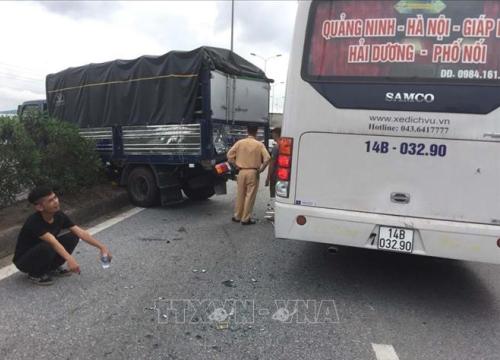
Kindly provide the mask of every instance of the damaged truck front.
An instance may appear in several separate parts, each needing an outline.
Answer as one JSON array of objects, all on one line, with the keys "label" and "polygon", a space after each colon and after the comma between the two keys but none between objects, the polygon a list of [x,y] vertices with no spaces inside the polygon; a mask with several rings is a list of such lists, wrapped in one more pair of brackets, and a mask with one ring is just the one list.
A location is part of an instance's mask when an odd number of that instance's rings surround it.
[{"label": "damaged truck front", "polygon": [[269,80],[261,70],[229,50],[210,47],[201,47],[189,52],[173,51],[159,57],[143,56],[134,60],[118,60],[72,68],[47,76],[46,85],[48,108],[50,115],[78,126],[83,137],[93,139],[109,174],[122,185],[126,186],[131,200],[135,205],[146,207],[158,204],[167,205],[183,201],[182,191],[190,199],[200,200],[209,198],[216,193],[225,193],[226,178],[217,175],[213,168],[216,164],[225,161],[226,152],[232,144],[246,135],[246,125],[259,125],[259,139],[267,144],[269,123]]}]

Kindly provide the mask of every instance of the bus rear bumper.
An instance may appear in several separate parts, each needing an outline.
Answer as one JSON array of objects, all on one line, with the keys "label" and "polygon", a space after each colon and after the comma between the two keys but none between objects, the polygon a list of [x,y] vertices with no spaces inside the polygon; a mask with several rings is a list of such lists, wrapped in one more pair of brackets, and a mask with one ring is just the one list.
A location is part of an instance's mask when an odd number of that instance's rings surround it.
[{"label": "bus rear bumper", "polygon": [[[427,256],[500,264],[500,248],[497,244],[500,234],[500,226],[459,222],[386,215],[300,206],[276,202],[275,207],[275,234],[277,238],[300,240],[356,247],[377,250],[378,235],[380,226],[400,227],[414,230],[413,254]],[[297,216],[304,216],[307,222],[303,225],[297,225]]]}]

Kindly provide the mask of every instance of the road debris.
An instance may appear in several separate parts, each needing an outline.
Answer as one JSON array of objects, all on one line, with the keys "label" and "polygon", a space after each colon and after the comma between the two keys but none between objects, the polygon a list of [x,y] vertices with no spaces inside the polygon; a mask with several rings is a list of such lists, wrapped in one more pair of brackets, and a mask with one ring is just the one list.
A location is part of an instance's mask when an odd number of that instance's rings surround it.
[{"label": "road debris", "polygon": [[272,315],[272,319],[275,320],[282,322],[285,322],[292,318],[297,312],[297,309],[294,309],[294,311],[290,313],[290,312],[288,309],[284,308],[280,308]]},{"label": "road debris", "polygon": [[226,310],[222,308],[216,308],[208,317],[209,320],[217,322],[222,322],[227,320],[229,316]]},{"label": "road debris", "polygon": [[227,330],[229,327],[229,321],[224,321],[220,322],[217,322],[216,325],[216,329],[219,330]]},{"label": "road debris", "polygon": [[224,281],[221,283],[227,287],[234,287],[232,288],[236,287],[236,284],[233,282],[235,281],[231,279],[229,280]]}]

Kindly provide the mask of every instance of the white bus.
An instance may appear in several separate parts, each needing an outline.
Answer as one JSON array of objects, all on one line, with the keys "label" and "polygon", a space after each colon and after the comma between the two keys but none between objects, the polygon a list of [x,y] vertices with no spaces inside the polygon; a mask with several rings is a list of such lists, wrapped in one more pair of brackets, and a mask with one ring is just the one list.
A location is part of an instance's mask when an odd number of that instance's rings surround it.
[{"label": "white bus", "polygon": [[303,1],[299,3],[289,67],[284,114],[283,137],[280,144],[275,222],[276,237],[430,256],[500,264],[500,1],[395,0],[346,0],[342,1]]}]

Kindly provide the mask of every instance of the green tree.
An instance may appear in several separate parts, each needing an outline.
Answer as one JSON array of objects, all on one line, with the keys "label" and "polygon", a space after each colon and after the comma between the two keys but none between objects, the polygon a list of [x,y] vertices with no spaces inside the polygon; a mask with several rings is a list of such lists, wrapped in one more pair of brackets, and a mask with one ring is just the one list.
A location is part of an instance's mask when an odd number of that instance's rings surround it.
[{"label": "green tree", "polygon": [[36,185],[47,184],[53,186],[55,190],[60,192],[73,191],[100,183],[105,178],[102,163],[92,141],[82,138],[79,134],[78,128],[68,123],[48,117],[44,114],[31,112],[23,116],[22,120],[15,118],[0,117],[0,206],[4,206],[13,202],[19,193]]},{"label": "green tree", "polygon": [[0,117],[0,205],[5,205],[13,202],[18,194],[33,184],[32,179],[38,177],[40,161],[40,155],[35,144],[24,127],[17,118]]},{"label": "green tree", "polygon": [[69,123],[42,116],[25,116],[21,121],[37,148],[40,154],[39,170],[33,180],[33,184],[50,184],[59,191],[74,191],[86,186],[90,186],[102,181],[103,177],[102,163],[95,149],[95,143],[80,136],[77,127]]}]

